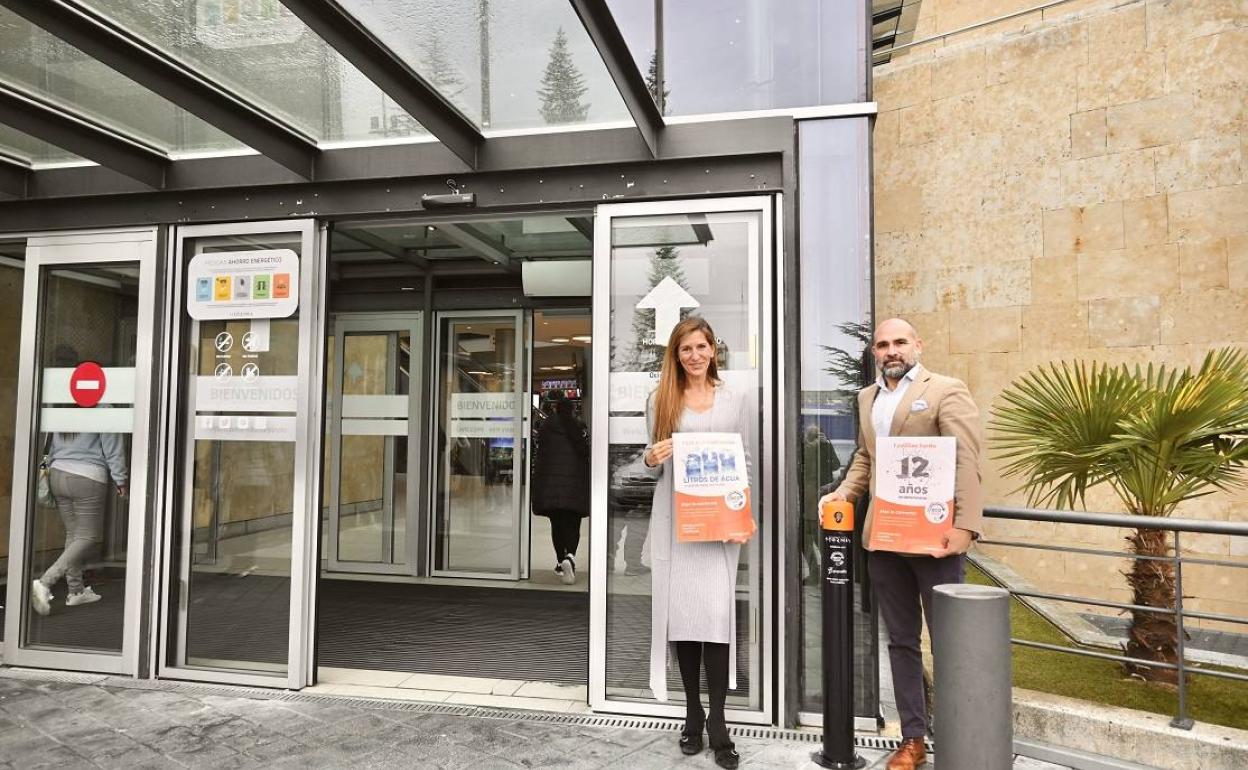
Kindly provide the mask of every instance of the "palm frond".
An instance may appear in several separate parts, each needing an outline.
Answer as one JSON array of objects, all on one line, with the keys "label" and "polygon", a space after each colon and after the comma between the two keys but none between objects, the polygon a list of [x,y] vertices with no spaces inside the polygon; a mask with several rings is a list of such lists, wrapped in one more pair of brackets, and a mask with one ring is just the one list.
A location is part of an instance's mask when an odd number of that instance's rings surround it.
[{"label": "palm frond", "polygon": [[1088,488],[1109,483],[1129,510],[1152,515],[1168,515],[1182,501],[1248,484],[1248,354],[1236,348],[1210,351],[1197,371],[1152,365],[1145,369],[1082,362],[1050,364],[1023,375],[1004,392],[991,424],[993,456],[1004,461],[1004,475],[1020,477],[1031,504],[1083,505]]}]

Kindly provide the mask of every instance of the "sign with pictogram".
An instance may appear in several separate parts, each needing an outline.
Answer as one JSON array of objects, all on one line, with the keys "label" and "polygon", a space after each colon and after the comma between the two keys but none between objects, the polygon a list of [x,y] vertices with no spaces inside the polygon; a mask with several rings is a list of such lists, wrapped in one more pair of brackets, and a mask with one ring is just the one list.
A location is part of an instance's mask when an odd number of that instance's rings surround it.
[{"label": "sign with pictogram", "polygon": [[299,258],[292,249],[266,249],[195,254],[187,266],[187,312],[195,320],[233,320],[286,318],[292,316],[298,307]]},{"label": "sign with pictogram", "polygon": [[88,408],[95,407],[102,399],[105,393],[106,381],[104,371],[98,363],[88,361],[78,365],[71,374],[69,384],[70,394],[73,400],[79,407]]}]

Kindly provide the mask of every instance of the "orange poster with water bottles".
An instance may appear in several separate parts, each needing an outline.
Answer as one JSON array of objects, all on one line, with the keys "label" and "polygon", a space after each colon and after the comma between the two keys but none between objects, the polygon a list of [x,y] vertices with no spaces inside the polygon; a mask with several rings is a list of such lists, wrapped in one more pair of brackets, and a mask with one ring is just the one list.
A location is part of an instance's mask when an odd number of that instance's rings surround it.
[{"label": "orange poster with water bottles", "polygon": [[745,541],[757,530],[753,518],[746,459],[741,435],[737,433],[705,433],[673,433],[674,507],[676,537],[679,542],[702,542]]},{"label": "orange poster with water bottles", "polygon": [[953,524],[956,459],[956,437],[878,437],[874,456],[875,494],[868,545],[869,549],[921,555],[933,553],[944,549],[944,537]]}]

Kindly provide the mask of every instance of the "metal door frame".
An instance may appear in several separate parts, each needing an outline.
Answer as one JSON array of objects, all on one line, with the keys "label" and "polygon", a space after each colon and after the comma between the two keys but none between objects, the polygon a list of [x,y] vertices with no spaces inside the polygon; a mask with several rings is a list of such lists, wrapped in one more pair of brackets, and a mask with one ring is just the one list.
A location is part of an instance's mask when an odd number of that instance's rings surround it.
[{"label": "metal door frame", "polygon": [[[165,462],[163,531],[160,546],[162,568],[153,608],[160,629],[159,648],[153,656],[158,677],[208,682],[299,689],[314,680],[315,613],[320,507],[318,503],[321,467],[326,255],[326,226],[310,218],[178,227],[170,240],[169,321],[166,361],[170,373],[169,408],[165,426]],[[190,484],[186,472],[193,467],[194,383],[181,366],[198,354],[198,345],[193,336],[184,357],[182,340],[187,324],[198,323],[185,314],[185,242],[193,238],[298,234],[301,243],[298,351],[299,386],[296,428],[287,667],[284,675],[267,675],[254,671],[189,666],[185,661],[186,627],[186,593],[189,585],[191,508],[189,504]],[[183,535],[179,553],[172,553],[174,527]],[[177,569],[176,596],[171,592],[173,571]],[[177,623],[176,636],[169,627],[171,621]]]},{"label": "metal door frame", "polygon": [[648,202],[601,204],[596,208],[593,259],[593,340],[602,342],[593,348],[591,556],[591,602],[589,666],[589,702],[594,711],[661,717],[684,718],[684,704],[610,699],[606,692],[607,569],[606,558],[609,523],[608,431],[611,321],[610,294],[611,225],[613,219],[678,214],[759,213],[759,235],[755,274],[759,289],[757,357],[762,423],[758,438],[760,495],[767,516],[758,545],[760,629],[755,682],[759,690],[760,710],[726,709],[727,718],[735,723],[774,724],[778,694],[775,655],[784,649],[783,626],[777,635],[774,621],[777,592],[783,602],[781,577],[776,575],[774,555],[785,514],[783,496],[775,494],[778,446],[775,440],[777,405],[775,358],[782,345],[776,336],[783,327],[774,296],[782,260],[782,244],[776,236],[781,199],[779,194],[753,196],[671,200]]},{"label": "metal door frame", "polygon": [[[128,675],[138,674],[141,643],[145,527],[148,510],[147,493],[152,462],[149,434],[154,353],[154,343],[159,334],[155,321],[158,228],[146,227],[121,229],[32,234],[27,236],[17,391],[15,435],[14,456],[4,651],[4,664]],[[85,265],[112,262],[137,262],[140,268],[139,280],[135,364],[134,421],[132,428],[123,639],[121,653],[83,652],[21,648],[28,586],[26,580],[28,500],[32,489],[35,412],[42,404],[36,389],[36,350],[41,347],[43,267]],[[59,249],[69,249],[70,253],[55,255]],[[54,253],[44,257],[43,248]]]},{"label": "metal door frame", "polygon": [[438,529],[439,462],[437,447],[438,434],[436,429],[428,431],[430,463],[429,468],[429,497],[427,502],[428,530],[427,556],[430,576],[514,581],[520,579],[522,530],[528,513],[523,507],[522,481],[525,458],[525,439],[528,429],[528,404],[523,402],[528,389],[528,374],[524,352],[526,312],[522,310],[477,310],[473,311],[437,311],[434,315],[434,345],[430,354],[433,398],[431,399],[427,425],[435,429],[438,425],[438,414],[443,398],[441,347],[443,340],[443,321],[449,319],[466,320],[479,319],[487,322],[503,318],[512,318],[515,324],[513,360],[516,366],[515,387],[517,402],[515,449],[513,453],[512,490],[514,548],[510,573],[487,573],[436,569],[436,552]]},{"label": "metal door frame", "polygon": [[[406,564],[391,564],[340,560],[338,554],[339,500],[341,461],[345,335],[357,333],[392,334],[407,331],[410,336],[409,362],[418,363],[423,355],[423,311],[389,313],[341,313],[333,317],[334,356],[333,382],[329,383],[327,426],[329,446],[329,499],[325,507],[329,525],[329,537],[324,546],[328,572],[379,574],[420,575],[421,569],[419,484],[424,431],[422,416],[423,379],[413,365],[408,374],[409,382],[407,429],[408,444],[406,472],[408,476],[406,541],[403,545]],[[392,437],[387,436],[387,477],[393,471],[391,457]],[[392,496],[393,486],[388,484],[385,493]],[[391,503],[390,516],[393,523],[393,507]]]}]

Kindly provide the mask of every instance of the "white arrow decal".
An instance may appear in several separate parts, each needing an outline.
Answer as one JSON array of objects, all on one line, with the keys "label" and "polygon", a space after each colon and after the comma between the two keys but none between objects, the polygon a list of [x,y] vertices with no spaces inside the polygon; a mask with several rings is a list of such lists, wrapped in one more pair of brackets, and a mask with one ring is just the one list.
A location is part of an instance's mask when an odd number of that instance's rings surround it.
[{"label": "white arrow decal", "polygon": [[665,278],[635,305],[637,309],[655,309],[655,329],[653,343],[665,346],[672,331],[679,321],[681,308],[697,308],[701,304],[673,279],[669,276]]}]

